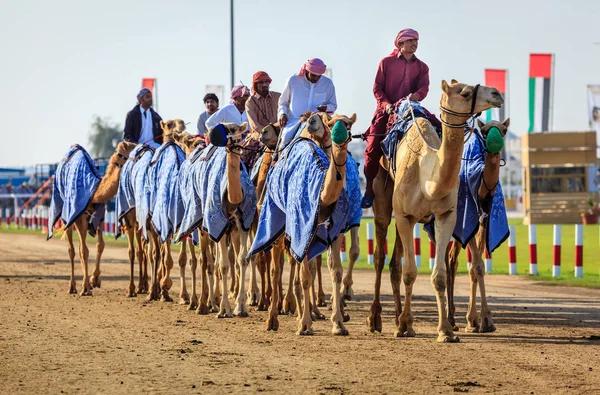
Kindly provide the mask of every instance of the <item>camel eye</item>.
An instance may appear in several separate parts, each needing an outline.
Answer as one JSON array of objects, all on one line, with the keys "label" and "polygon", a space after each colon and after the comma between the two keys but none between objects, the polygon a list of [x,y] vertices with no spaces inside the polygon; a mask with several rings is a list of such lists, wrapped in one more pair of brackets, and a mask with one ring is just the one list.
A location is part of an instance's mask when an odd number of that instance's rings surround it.
[{"label": "camel eye", "polygon": [[466,99],[470,97],[471,96],[471,92],[467,91],[462,91],[460,95],[464,98]]}]

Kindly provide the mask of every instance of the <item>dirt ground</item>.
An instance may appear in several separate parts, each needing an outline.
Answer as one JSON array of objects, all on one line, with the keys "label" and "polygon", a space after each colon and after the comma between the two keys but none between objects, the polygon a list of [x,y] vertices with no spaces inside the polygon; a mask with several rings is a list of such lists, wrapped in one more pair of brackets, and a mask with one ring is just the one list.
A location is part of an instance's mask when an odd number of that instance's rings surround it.
[{"label": "dirt ground", "polygon": [[[127,251],[118,247],[106,247],[102,269],[102,288],[94,290],[93,297],[67,296],[69,268],[65,242],[54,240],[47,242],[39,236],[0,234],[0,393],[237,393],[261,392],[294,393],[449,393],[453,392],[550,393],[600,393],[600,290],[544,286],[522,277],[487,276],[489,300],[498,331],[491,334],[461,334],[460,344],[435,343],[436,307],[429,279],[422,275],[416,282],[414,307],[416,338],[394,338],[393,302],[387,271],[383,289],[383,334],[369,334],[365,322],[372,297],[374,274],[371,270],[355,274],[355,299],[348,304],[350,336],[333,337],[330,320],[315,322],[315,337],[295,336],[296,320],[292,317],[280,317],[280,329],[276,333],[264,331],[265,313],[251,309],[249,318],[216,319],[215,315],[199,316],[177,304],[156,302],[145,304],[142,297],[125,298],[125,289],[128,279]],[[460,327],[464,329],[469,278],[458,278],[457,320]],[[77,287],[81,290],[81,268],[76,263]],[[175,277],[171,295],[178,295],[179,283]],[[325,267],[327,293],[332,287]]]}]

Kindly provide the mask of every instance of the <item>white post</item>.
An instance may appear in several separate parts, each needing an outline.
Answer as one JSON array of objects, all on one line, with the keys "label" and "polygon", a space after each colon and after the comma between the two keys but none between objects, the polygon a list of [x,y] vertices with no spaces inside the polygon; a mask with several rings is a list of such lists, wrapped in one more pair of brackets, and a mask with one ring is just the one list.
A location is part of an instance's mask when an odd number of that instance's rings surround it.
[{"label": "white post", "polygon": [[537,256],[537,244],[536,229],[536,225],[529,225],[529,239],[530,261],[530,275],[538,275]]},{"label": "white post", "polygon": [[557,277],[561,276],[561,254],[562,232],[561,225],[553,225],[553,257],[552,276]]},{"label": "white post", "polygon": [[421,268],[421,240],[420,236],[421,232],[421,224],[417,223],[414,228],[413,231],[414,242],[415,260],[416,266],[417,268]]},{"label": "white post", "polygon": [[373,223],[369,222],[366,227],[367,239],[368,264],[373,266],[374,262],[374,227]]},{"label": "white post", "polygon": [[583,278],[583,224],[575,224],[575,261],[574,274],[576,278]]},{"label": "white post", "polygon": [[516,229],[514,226],[510,226],[509,229],[510,233],[508,242],[509,254],[509,275],[517,275],[516,248]]}]

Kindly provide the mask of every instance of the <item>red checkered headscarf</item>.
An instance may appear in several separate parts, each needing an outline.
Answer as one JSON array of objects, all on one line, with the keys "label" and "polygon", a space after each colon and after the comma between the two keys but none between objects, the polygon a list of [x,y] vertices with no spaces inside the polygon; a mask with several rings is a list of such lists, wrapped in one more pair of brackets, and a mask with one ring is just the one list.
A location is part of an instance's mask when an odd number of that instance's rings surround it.
[{"label": "red checkered headscarf", "polygon": [[397,35],[394,41],[394,46],[395,44],[396,50],[395,48],[391,54],[392,55],[396,55],[399,53],[400,49],[400,43],[402,43],[408,40],[413,39],[419,39],[419,35],[417,31],[413,29],[409,28],[405,28],[400,31]]}]

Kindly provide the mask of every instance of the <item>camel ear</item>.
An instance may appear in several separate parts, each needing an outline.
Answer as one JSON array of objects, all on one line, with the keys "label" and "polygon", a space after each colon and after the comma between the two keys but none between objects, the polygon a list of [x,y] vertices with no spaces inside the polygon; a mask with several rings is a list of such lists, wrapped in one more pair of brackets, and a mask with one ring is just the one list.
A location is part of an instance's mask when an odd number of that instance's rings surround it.
[{"label": "camel ear", "polygon": [[452,79],[451,82],[451,84],[455,84],[459,82],[458,81],[454,79]]},{"label": "camel ear", "polygon": [[504,126],[508,129],[508,128],[510,124],[510,118],[507,118],[503,123]]},{"label": "camel ear", "polygon": [[248,124],[249,123],[245,122],[241,124],[238,129],[241,133],[242,132],[246,130],[248,126]]},{"label": "camel ear", "polygon": [[161,129],[164,129],[165,128],[165,124],[164,124],[163,120],[160,120],[160,125]]},{"label": "camel ear", "polygon": [[449,87],[446,81],[444,80],[442,80],[441,88],[444,93],[448,94],[449,88]]},{"label": "camel ear", "polygon": [[477,122],[478,126],[481,131],[485,125],[478,117]]},{"label": "camel ear", "polygon": [[353,122],[351,123],[355,123],[357,118],[357,117],[356,113],[354,113],[348,118]]}]

